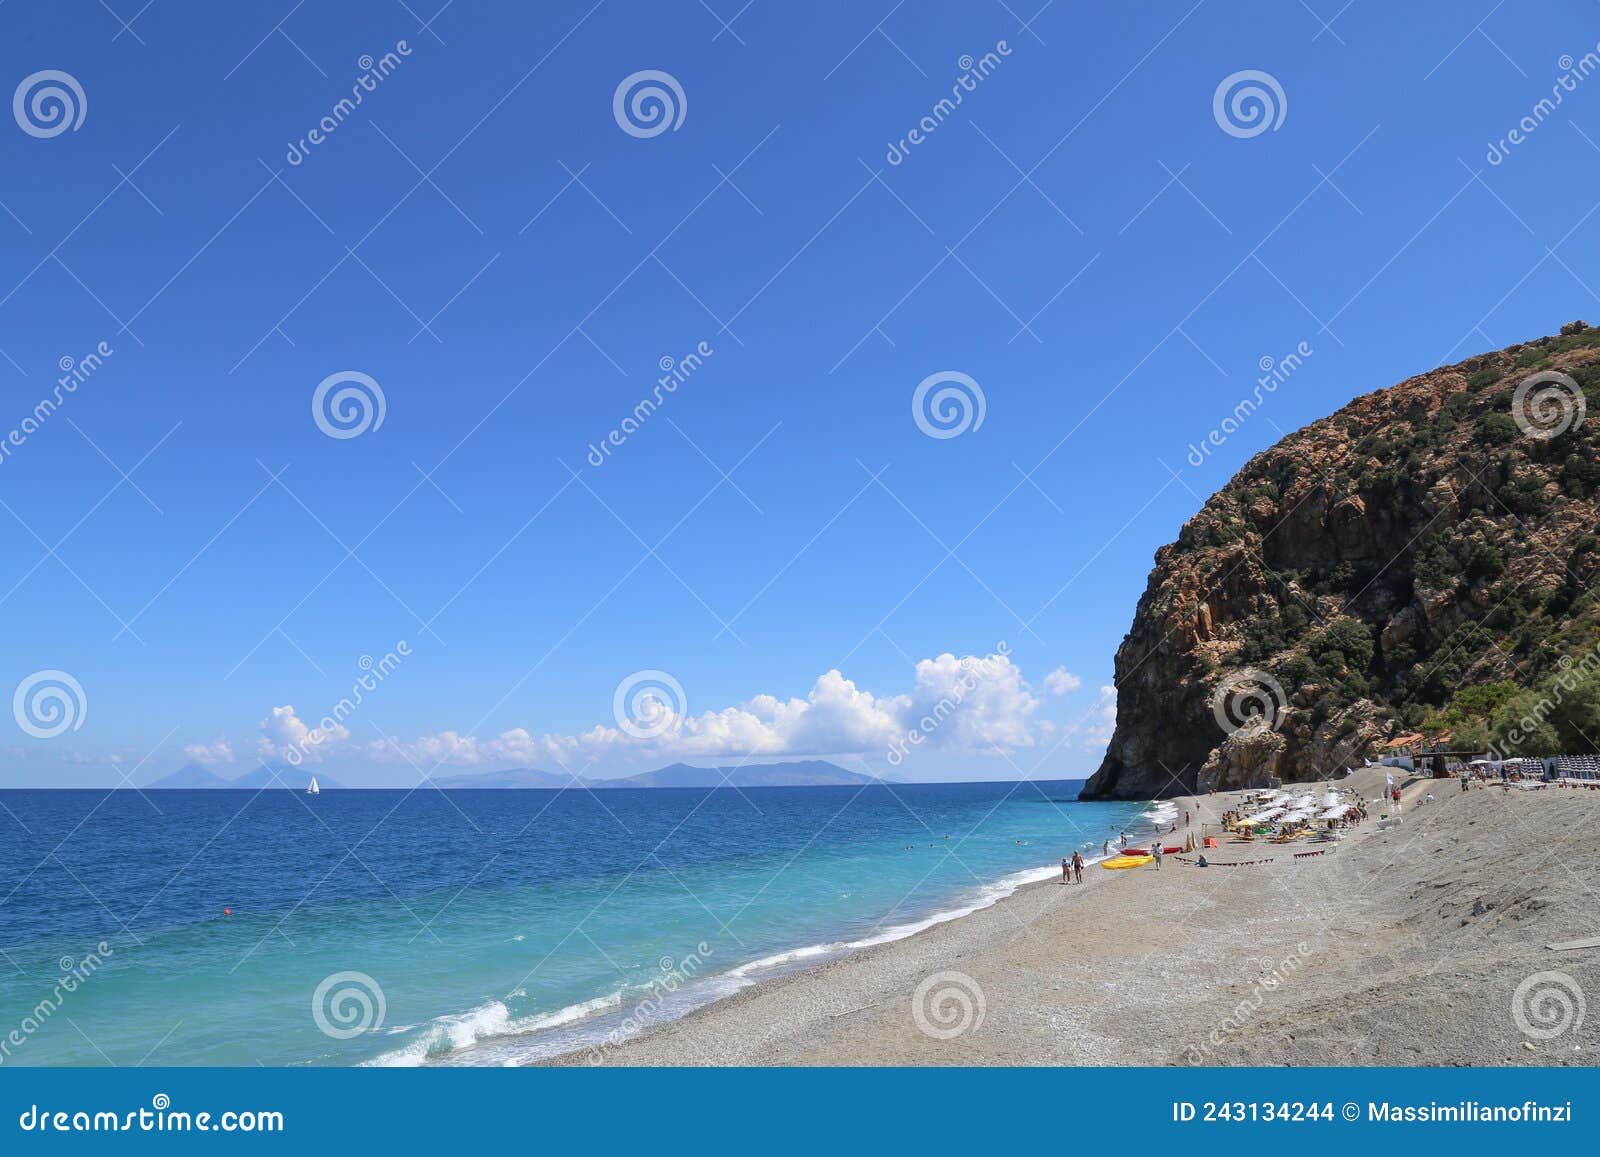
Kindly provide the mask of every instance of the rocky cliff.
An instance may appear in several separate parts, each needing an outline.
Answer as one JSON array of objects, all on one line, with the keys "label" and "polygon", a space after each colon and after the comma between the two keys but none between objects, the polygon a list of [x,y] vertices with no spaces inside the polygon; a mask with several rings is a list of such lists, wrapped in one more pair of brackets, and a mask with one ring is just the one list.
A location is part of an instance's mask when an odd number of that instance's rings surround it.
[{"label": "rocky cliff", "polygon": [[1484,742],[1483,726],[1454,707],[1466,687],[1529,687],[1595,647],[1600,627],[1593,587],[1600,562],[1600,332],[1574,322],[1555,335],[1441,368],[1364,396],[1257,455],[1183,527],[1176,542],[1160,548],[1130,631],[1116,655],[1117,724],[1104,761],[1083,792],[1084,798],[1143,798],[1258,783],[1270,774],[1288,781],[1315,780],[1376,753],[1390,736],[1454,719],[1465,742]]}]

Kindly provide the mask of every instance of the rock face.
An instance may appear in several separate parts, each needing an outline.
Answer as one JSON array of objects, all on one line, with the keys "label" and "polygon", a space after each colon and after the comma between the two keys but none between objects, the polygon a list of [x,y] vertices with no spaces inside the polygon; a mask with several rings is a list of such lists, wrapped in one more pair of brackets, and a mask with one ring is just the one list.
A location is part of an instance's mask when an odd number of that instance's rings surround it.
[{"label": "rock face", "polygon": [[1161,549],[1116,660],[1117,726],[1103,763],[1082,792],[1084,798],[1150,798],[1207,788],[1319,779],[1376,752],[1385,738],[1414,727],[1464,685],[1506,680],[1527,684],[1600,637],[1600,614],[1591,591],[1600,567],[1600,332],[1575,322],[1556,335],[1436,370],[1364,396],[1257,455]]}]

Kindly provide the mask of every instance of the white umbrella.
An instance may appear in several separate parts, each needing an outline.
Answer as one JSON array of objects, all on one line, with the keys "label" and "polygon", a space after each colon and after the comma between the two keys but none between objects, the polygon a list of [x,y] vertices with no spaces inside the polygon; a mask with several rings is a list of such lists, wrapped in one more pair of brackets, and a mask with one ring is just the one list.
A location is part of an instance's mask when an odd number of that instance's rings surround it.
[{"label": "white umbrella", "polygon": [[1349,805],[1345,805],[1341,804],[1330,808],[1321,814],[1318,818],[1322,820],[1333,820],[1341,818],[1350,810]]},{"label": "white umbrella", "polygon": [[1245,818],[1240,822],[1249,825],[1267,822],[1274,819],[1284,812],[1284,807],[1274,807]]}]

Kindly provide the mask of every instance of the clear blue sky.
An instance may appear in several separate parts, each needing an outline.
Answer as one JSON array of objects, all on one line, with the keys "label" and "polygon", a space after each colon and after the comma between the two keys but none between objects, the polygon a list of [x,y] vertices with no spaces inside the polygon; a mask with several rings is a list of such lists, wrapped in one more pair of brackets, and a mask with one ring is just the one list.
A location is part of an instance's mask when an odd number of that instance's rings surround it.
[{"label": "clear blue sky", "polygon": [[[347,696],[362,656],[411,652],[311,758],[348,783],[416,783],[410,763],[371,757],[390,738],[423,770],[447,774],[527,763],[604,775],[687,757],[829,753],[856,767],[886,768],[882,738],[950,688],[939,655],[982,657],[963,716],[898,767],[913,779],[1086,775],[1102,755],[1111,665],[1158,546],[1252,454],[1354,396],[1432,367],[1599,315],[1589,255],[1600,232],[1600,76],[1577,81],[1547,113],[1532,110],[1600,37],[1595,4],[1069,3],[797,4],[561,2],[530,5],[400,0],[222,7],[169,0],[12,2],[0,7],[5,92],[44,69],[67,72],[83,90],[82,124],[55,135],[0,117],[0,431],[17,431],[72,360],[108,345],[103,364],[1,459],[0,691],[63,670],[84,689],[80,727],[39,739],[6,717],[0,785],[142,782],[200,755],[231,777]],[[612,713],[617,685],[641,669],[670,672],[688,725],[633,744]],[[910,408],[918,383],[945,370],[970,375],[984,397],[983,424],[949,439],[924,435]],[[312,420],[312,392],[341,370],[371,375],[385,398],[382,426],[333,439]],[[669,73],[684,93],[676,129],[635,136],[613,116],[618,83],[642,69]],[[1213,112],[1218,84],[1243,69],[1270,73],[1283,93],[1275,129],[1225,131]],[[704,344],[712,355],[596,468],[586,457],[654,389],[660,363]],[[1204,457],[1190,453],[1254,389],[1260,362],[1312,350],[1255,415]],[[373,57],[399,60],[348,115],[333,113]],[[934,109],[985,52],[994,60],[954,109]],[[1487,151],[1528,115],[1540,122],[1493,165]],[[886,154],[928,115],[938,124],[892,165]],[[289,150],[330,114],[339,124],[291,164]]]}]

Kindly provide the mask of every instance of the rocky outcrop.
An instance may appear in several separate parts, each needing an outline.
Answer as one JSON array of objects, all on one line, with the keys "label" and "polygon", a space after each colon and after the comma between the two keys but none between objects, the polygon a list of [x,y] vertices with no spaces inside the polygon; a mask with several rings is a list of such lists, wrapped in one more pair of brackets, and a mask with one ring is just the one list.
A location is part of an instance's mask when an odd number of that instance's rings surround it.
[{"label": "rocky outcrop", "polygon": [[1319,779],[1375,753],[1386,737],[1415,726],[1464,685],[1499,680],[1531,682],[1577,646],[1600,640],[1600,612],[1590,591],[1600,566],[1600,332],[1576,322],[1555,335],[1436,370],[1362,397],[1257,455],[1183,527],[1176,542],[1162,547],[1115,663],[1118,721],[1104,761],[1083,791],[1084,798],[1149,798],[1204,788]]}]

